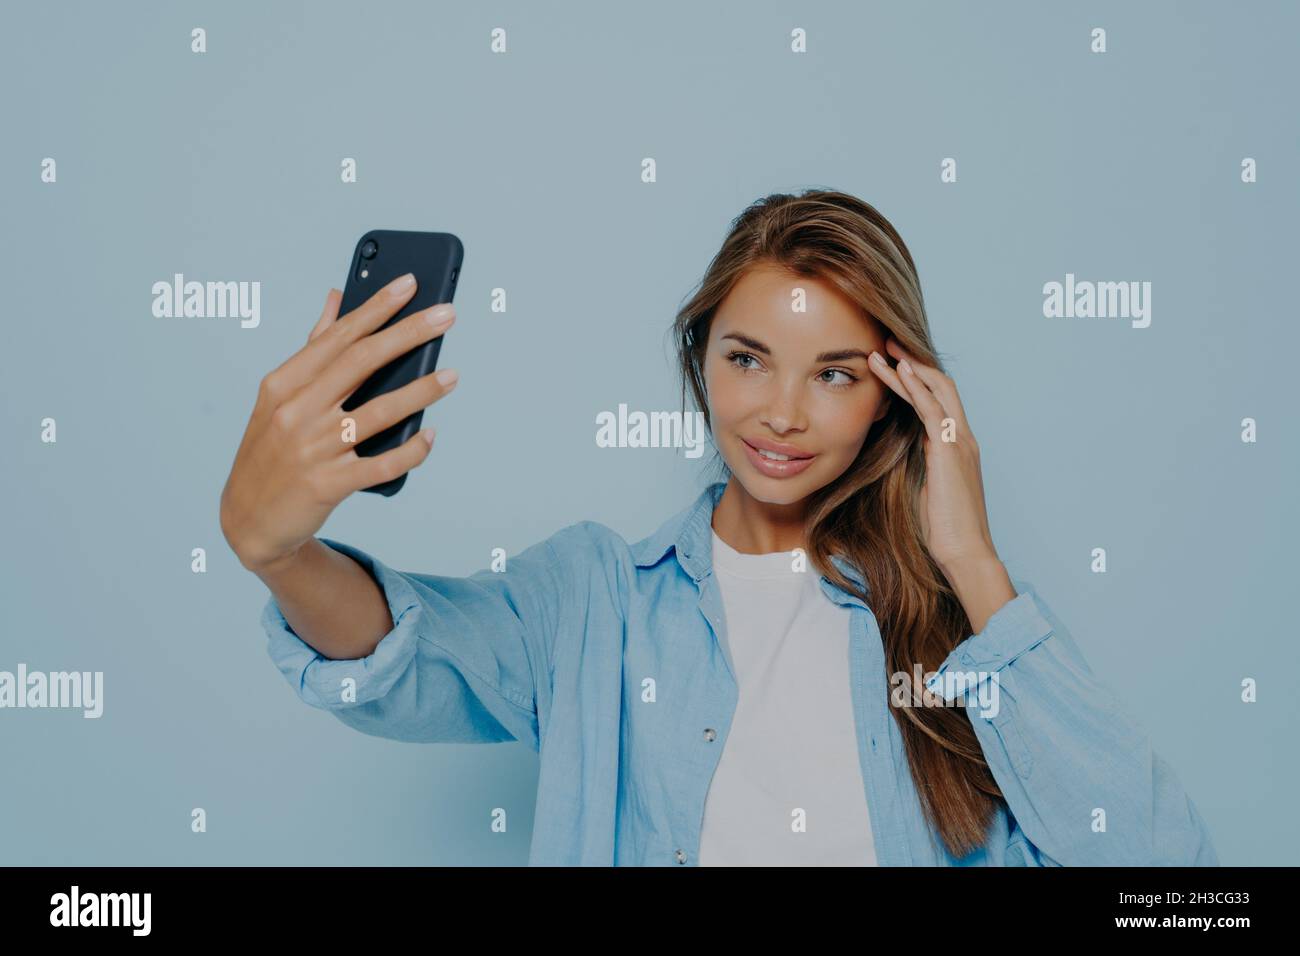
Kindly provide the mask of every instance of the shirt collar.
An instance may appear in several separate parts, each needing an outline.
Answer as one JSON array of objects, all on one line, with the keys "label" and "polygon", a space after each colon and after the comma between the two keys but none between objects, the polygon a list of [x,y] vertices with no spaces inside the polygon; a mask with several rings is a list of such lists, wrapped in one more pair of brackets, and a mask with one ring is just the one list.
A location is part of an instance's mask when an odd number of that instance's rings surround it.
[{"label": "shirt collar", "polygon": [[[672,517],[651,535],[632,546],[633,559],[638,567],[650,567],[658,563],[671,548],[681,566],[697,584],[712,573],[712,514],[728,483],[720,480],[706,487],[690,505]],[[857,596],[841,589],[822,575],[821,584],[828,597],[839,604],[853,604],[866,608],[865,603]],[[831,560],[846,577],[867,590],[863,575],[840,555],[834,555]]]}]

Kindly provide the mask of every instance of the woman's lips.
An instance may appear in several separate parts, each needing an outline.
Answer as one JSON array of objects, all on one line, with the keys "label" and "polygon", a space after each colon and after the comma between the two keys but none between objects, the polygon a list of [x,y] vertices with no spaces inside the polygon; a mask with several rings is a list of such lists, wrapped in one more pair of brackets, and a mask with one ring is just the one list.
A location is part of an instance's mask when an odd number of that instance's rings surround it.
[{"label": "woman's lips", "polygon": [[766,458],[747,442],[742,440],[746,453],[754,467],[767,476],[777,478],[789,477],[798,474],[807,468],[817,455],[804,458],[781,461]]}]

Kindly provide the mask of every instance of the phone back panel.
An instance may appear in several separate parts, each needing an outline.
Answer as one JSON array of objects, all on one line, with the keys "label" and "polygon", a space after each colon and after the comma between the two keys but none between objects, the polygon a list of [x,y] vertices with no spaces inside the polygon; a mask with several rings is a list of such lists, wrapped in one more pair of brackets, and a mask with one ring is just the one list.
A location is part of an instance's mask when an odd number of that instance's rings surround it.
[{"label": "phone back panel", "polygon": [[[447,233],[389,230],[372,230],[361,237],[355,248],[339,311],[340,318],[361,305],[393,279],[408,272],[415,274],[418,289],[409,302],[376,331],[382,331],[411,314],[438,304],[452,301],[463,258],[463,245],[455,235]],[[375,371],[341,404],[344,411],[351,411],[377,396],[405,385],[435,370],[443,338],[438,336]],[[398,447],[412,437],[421,428],[423,409],[419,410],[357,444],[356,453],[361,456],[373,456]],[[401,488],[407,478],[404,474],[395,479],[362,490],[390,496]],[[369,241],[376,244],[375,254],[368,259],[361,253]]]}]

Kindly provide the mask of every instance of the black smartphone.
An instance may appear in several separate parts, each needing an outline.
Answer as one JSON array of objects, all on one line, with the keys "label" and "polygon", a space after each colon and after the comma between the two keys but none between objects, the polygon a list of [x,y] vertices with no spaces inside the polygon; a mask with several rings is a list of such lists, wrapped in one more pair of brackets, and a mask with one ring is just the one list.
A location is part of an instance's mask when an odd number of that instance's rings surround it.
[{"label": "black smartphone", "polygon": [[[376,331],[390,327],[412,313],[440,304],[452,302],[463,258],[463,243],[451,233],[389,230],[373,230],[364,234],[356,245],[338,313],[341,318],[359,306],[389,282],[410,271],[416,277],[417,290],[408,303]],[[441,334],[373,372],[342,404],[343,411],[351,411],[375,397],[405,385],[435,370],[443,338]],[[359,456],[374,456],[396,448],[411,438],[421,427],[423,408],[357,444],[355,451]],[[401,489],[407,478],[406,473],[394,479],[361,490],[391,496]]]}]

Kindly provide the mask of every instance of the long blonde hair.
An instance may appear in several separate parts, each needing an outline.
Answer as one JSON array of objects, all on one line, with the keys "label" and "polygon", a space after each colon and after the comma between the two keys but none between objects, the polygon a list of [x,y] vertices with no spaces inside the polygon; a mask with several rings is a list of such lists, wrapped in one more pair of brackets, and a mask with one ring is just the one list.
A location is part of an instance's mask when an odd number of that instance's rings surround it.
[{"label": "long blonde hair", "polygon": [[[951,586],[925,546],[918,514],[919,492],[925,477],[924,426],[911,406],[894,395],[887,413],[872,427],[856,460],[838,479],[808,496],[805,532],[809,561],[837,585],[863,598],[876,617],[883,642],[886,674],[935,671],[952,649],[970,633],[971,625]],[[710,326],[719,305],[748,269],[760,263],[774,263],[799,276],[816,277],[834,286],[886,329],[912,356],[943,370],[933,346],[916,267],[906,245],[889,221],[870,204],[837,190],[811,189],[797,195],[776,193],[756,201],[738,216],[691,299],[679,310],[673,329],[682,377],[683,410],[688,387],[712,434],[703,367]],[[982,846],[1002,795],[990,772],[968,717],[962,707],[895,706],[891,695],[891,709],[899,725],[916,789],[926,816],[952,855],[960,857]],[[829,560],[837,554],[862,573],[867,587],[861,589]]]}]

